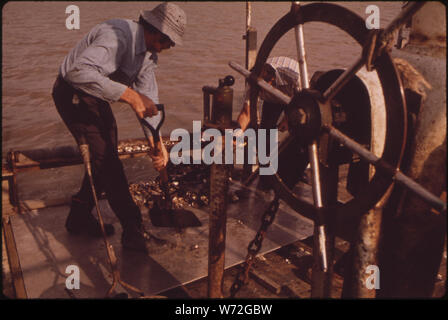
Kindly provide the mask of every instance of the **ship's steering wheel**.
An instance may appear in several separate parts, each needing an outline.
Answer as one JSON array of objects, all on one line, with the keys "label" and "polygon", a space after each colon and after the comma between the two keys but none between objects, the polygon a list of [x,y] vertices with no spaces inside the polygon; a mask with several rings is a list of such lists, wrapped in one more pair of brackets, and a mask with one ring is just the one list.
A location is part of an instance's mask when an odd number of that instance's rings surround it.
[{"label": "ship's steering wheel", "polygon": [[[313,156],[319,163],[319,153],[328,152],[322,148],[341,147],[331,142],[323,129],[325,125],[338,126],[333,116],[334,110],[334,102],[354,77],[356,73],[364,64],[361,56],[355,64],[355,70],[350,74],[339,73],[324,85],[314,84],[312,88],[299,90],[292,98],[287,110],[289,118],[290,136],[284,143],[290,143],[294,134],[300,133],[306,144],[311,145],[315,142],[320,150],[315,150]],[[251,76],[252,79],[259,78],[263,67],[274,47],[287,32],[299,26],[312,22],[320,22],[327,23],[344,31],[352,37],[363,48],[363,55],[373,53],[374,47],[369,45],[372,41],[372,35],[379,35],[366,28],[365,21],[358,15],[343,7],[334,4],[324,3],[314,3],[302,6],[297,10],[292,10],[280,19],[271,29],[265,38],[259,50]],[[402,85],[391,56],[387,50],[382,50],[371,62],[370,69],[377,74],[384,98],[385,118],[385,124],[384,147],[380,158],[394,168],[399,168],[404,150],[407,124],[406,119],[406,105]],[[381,199],[393,182],[391,176],[376,170],[362,191],[347,202],[337,201],[326,203],[324,212],[333,217],[336,224],[336,231],[342,226],[357,220],[356,218],[371,208]],[[283,183],[278,174],[273,174],[271,179],[274,190],[287,204],[301,214],[314,220],[322,210],[309,202],[299,197]],[[318,181],[313,188],[328,190],[329,186],[325,186],[326,181],[319,180],[319,167],[311,167],[313,181]],[[250,98],[251,107],[257,105],[260,88],[252,84]],[[293,121],[299,109],[308,115],[307,120],[300,123]],[[328,156],[324,164],[337,163],[329,151]],[[367,105],[360,105],[356,108],[371,108]],[[340,130],[348,135],[349,130]],[[352,139],[356,140],[360,137],[352,136]],[[338,184],[338,178],[332,182]],[[308,86],[302,84],[302,89]],[[331,167],[337,170],[337,165]],[[281,153],[282,145],[278,148]],[[371,138],[376,139],[372,133]]]}]

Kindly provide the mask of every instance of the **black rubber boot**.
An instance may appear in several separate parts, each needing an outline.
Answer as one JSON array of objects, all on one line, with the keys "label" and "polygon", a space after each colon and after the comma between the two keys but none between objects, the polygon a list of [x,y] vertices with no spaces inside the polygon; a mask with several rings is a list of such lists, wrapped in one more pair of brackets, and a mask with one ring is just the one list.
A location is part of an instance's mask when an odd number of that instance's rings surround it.
[{"label": "black rubber boot", "polygon": [[[85,235],[97,238],[102,236],[101,228],[99,223],[97,219],[91,214],[92,206],[73,197],[70,211],[65,224],[67,231],[72,234],[81,235]],[[105,223],[104,226],[106,235],[109,236],[113,235],[115,231],[113,225]]]},{"label": "black rubber boot", "polygon": [[138,226],[131,226],[123,228],[122,241],[122,247],[126,250],[135,251],[147,254],[150,253],[160,253],[164,250],[166,250],[167,241],[156,237],[147,232],[142,224]]}]

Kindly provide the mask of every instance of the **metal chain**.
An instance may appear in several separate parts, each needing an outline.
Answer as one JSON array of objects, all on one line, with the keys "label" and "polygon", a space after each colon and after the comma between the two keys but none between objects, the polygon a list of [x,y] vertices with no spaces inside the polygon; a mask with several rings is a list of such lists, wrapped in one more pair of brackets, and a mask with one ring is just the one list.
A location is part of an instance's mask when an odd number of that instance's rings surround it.
[{"label": "metal chain", "polygon": [[234,298],[236,294],[241,288],[241,287],[247,283],[248,275],[251,267],[254,261],[256,256],[261,249],[263,240],[268,228],[272,224],[274,220],[279,207],[279,196],[275,193],[275,198],[270,204],[268,208],[264,213],[262,217],[262,222],[260,227],[254,239],[249,243],[248,247],[248,251],[244,265],[244,266],[237,275],[231,287],[230,292],[231,293],[230,297]]}]

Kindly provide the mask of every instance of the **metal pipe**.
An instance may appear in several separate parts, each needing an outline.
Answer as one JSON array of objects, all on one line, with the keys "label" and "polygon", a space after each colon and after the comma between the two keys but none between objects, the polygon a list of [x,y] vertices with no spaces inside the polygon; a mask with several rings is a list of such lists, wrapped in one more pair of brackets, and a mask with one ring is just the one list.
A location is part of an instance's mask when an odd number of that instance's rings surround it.
[{"label": "metal pipe", "polygon": [[[223,298],[223,292],[222,287],[224,278],[225,256],[226,225],[227,217],[226,211],[227,209],[227,201],[229,185],[230,169],[229,165],[219,164],[212,163],[210,170],[210,201],[209,206],[210,210],[209,219],[209,244],[208,267],[208,298]],[[233,89],[229,88],[234,82],[226,83],[225,79],[221,79],[219,87],[213,92],[213,104],[212,109],[211,122],[221,128],[231,125],[232,115]],[[225,145],[224,136],[223,138],[223,145]]]},{"label": "metal pipe", "polygon": [[[328,260],[327,241],[324,217],[324,206],[322,198],[322,188],[320,180],[320,175],[319,160],[317,148],[317,142],[313,141],[308,147],[313,181],[312,186],[314,203],[317,209],[317,215],[316,219],[317,225],[314,232],[316,239],[314,248],[319,252],[320,264],[320,271],[316,266],[312,272],[316,274],[313,278],[312,296],[328,297],[331,293],[331,269],[329,273]],[[301,89],[309,89],[309,80],[307,67],[305,45],[303,29],[303,24],[299,24],[295,28],[296,43],[298,55],[300,75],[300,81]],[[299,10],[300,2],[293,2],[290,10]],[[334,249],[329,248],[330,252]]]},{"label": "metal pipe", "polygon": [[[308,73],[307,69],[306,56],[304,40],[303,28],[303,24],[300,24],[295,27],[295,33],[297,52],[299,66],[300,74],[299,81],[300,79],[300,88],[309,88]],[[297,1],[292,3],[291,11],[299,10],[300,2]]]},{"label": "metal pipe", "polygon": [[[245,65],[246,69],[252,69],[255,63],[257,54],[257,33],[256,29],[251,26],[252,8],[252,4],[249,0],[246,3],[246,32],[243,37],[246,41],[246,56]],[[253,166],[245,162],[243,166],[243,173],[242,177],[245,179],[252,174]],[[258,103],[254,110],[250,109],[251,119],[256,119],[256,127],[258,127]],[[245,88],[247,92],[249,84],[247,80],[245,82]],[[249,153],[248,152],[248,147],[246,144],[244,147],[245,154]]]},{"label": "metal pipe", "polygon": [[308,147],[309,159],[311,167],[312,177],[312,188],[314,204],[316,208],[317,216],[315,222],[314,235],[315,239],[313,253],[314,251],[314,259],[316,262],[313,267],[312,288],[311,296],[314,297],[324,298],[326,294],[323,289],[326,285],[325,284],[326,274],[328,270],[327,252],[326,245],[326,237],[323,213],[324,207],[323,205],[321,181],[320,176],[319,161],[316,141],[313,141]]},{"label": "metal pipe", "polygon": [[[291,100],[291,98],[279,90],[273,87],[261,78],[256,78],[258,79],[253,79],[255,82],[257,84],[263,89],[267,91],[275,96],[282,101],[283,104],[288,104]],[[233,62],[229,62],[229,66],[236,71],[248,79],[251,80],[251,72],[244,68],[240,65],[237,63]]]},{"label": "metal pipe", "polygon": [[223,293],[222,286],[223,286],[225,259],[226,223],[227,217],[226,213],[227,207],[227,198],[230,169],[225,165],[212,164],[210,170],[210,204],[209,227],[209,247],[208,270],[208,298],[223,298]]},{"label": "metal pipe", "polygon": [[365,59],[361,56],[352,66],[344,71],[328,89],[323,93],[323,97],[325,101],[329,101],[330,100],[342,89],[365,64]]},{"label": "metal pipe", "polygon": [[309,88],[308,75],[306,59],[306,54],[304,48],[304,44],[303,25],[301,24],[295,28],[295,32],[296,40],[299,43],[298,48],[298,53],[300,73],[301,75],[299,79],[300,79],[300,88]]},{"label": "metal pipe", "polygon": [[[7,159],[8,167],[15,173],[28,170],[53,168],[72,165],[82,164],[82,159],[79,150],[76,146],[61,146],[53,148],[47,148],[27,150],[9,151]],[[149,150],[148,142],[144,139],[133,139],[120,141],[117,149],[120,159],[145,156]],[[170,141],[169,137],[164,139],[164,143],[167,149],[171,148],[177,141]]]},{"label": "metal pipe", "polygon": [[13,285],[14,291],[17,299],[26,299],[27,295],[24,282],[22,270],[18,254],[14,235],[13,230],[11,224],[10,215],[3,217],[2,221],[2,225],[4,234],[5,244]]},{"label": "metal pipe", "polygon": [[390,174],[395,181],[410,190],[423,199],[436,210],[442,213],[446,214],[446,203],[417,183],[405,175],[396,168],[390,166],[374,154],[335,128],[329,125],[322,127],[333,137],[346,147],[360,156],[364,160],[375,166],[375,168],[382,170]]},{"label": "metal pipe", "polygon": [[314,142],[309,145],[308,150],[310,154],[310,162],[311,170],[316,174],[313,174],[312,180],[312,184],[313,188],[312,188],[314,203],[317,209],[318,208],[323,208],[322,194],[321,190],[320,179],[319,160],[318,158],[317,145],[316,141],[312,141]]},{"label": "metal pipe", "polygon": [[246,30],[248,30],[250,28],[251,24],[251,3],[250,1],[246,1]]},{"label": "metal pipe", "polygon": [[243,37],[246,41],[246,69],[251,69],[254,65],[256,60],[257,50],[257,30],[251,26],[251,2],[247,1],[246,4],[246,32]]}]

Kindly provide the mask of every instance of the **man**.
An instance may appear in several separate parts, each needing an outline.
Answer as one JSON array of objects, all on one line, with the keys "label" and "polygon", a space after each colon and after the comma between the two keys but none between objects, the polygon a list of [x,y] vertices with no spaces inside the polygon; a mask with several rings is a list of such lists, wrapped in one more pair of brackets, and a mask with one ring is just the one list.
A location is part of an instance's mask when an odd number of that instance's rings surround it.
[{"label": "man", "polygon": [[[286,57],[276,57],[268,58],[263,68],[260,76],[264,80],[287,95],[291,97],[298,88],[299,78],[299,66],[296,60]],[[291,190],[299,180],[304,179],[303,173],[308,163],[308,158],[306,146],[302,145],[298,138],[294,138],[283,151],[279,153],[279,167],[277,173]],[[266,130],[266,143],[268,144],[266,150],[270,150],[269,141],[269,130],[277,127],[282,132],[288,130],[288,122],[285,114],[277,126],[278,120],[282,112],[286,110],[286,105],[268,92],[261,90],[259,96],[263,101],[261,122],[260,127]],[[245,101],[242,109],[238,118],[238,122],[244,132],[250,121],[250,98],[249,91],[247,91]],[[260,176],[260,186],[263,190],[269,188],[267,176]]]},{"label": "man", "polygon": [[[175,4],[163,3],[152,10],[141,12],[138,22],[124,19],[109,20],[94,27],[70,52],[65,58],[60,68],[58,77],[53,88],[53,98],[57,109],[64,122],[78,143],[83,135],[88,144],[91,156],[94,183],[97,193],[105,191],[110,205],[123,227],[122,242],[123,248],[147,253],[149,242],[158,242],[143,229],[141,213],[130,194],[126,177],[117,150],[117,129],[116,122],[109,103],[119,101],[128,103],[140,118],[157,116],[158,89],[154,72],[157,62],[157,54],[174,46],[181,44],[186,24],[186,13]],[[94,203],[89,181],[86,174],[79,192],[73,196],[70,212],[66,222],[66,228],[70,233],[97,236],[101,235],[99,223],[91,213]],[[159,171],[166,166],[169,156],[161,143],[162,153],[157,157],[155,151],[151,156],[155,168]],[[107,235],[114,234],[113,225],[105,224]],[[156,147],[152,141],[152,150]]]}]

